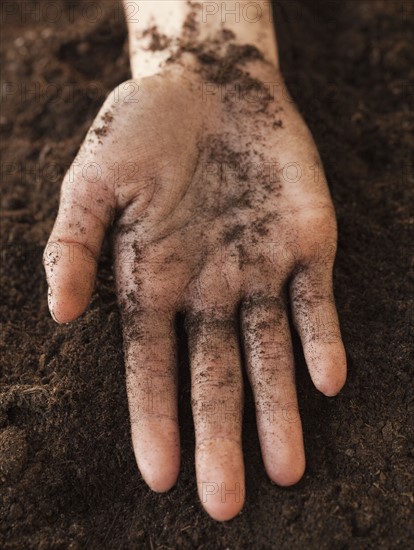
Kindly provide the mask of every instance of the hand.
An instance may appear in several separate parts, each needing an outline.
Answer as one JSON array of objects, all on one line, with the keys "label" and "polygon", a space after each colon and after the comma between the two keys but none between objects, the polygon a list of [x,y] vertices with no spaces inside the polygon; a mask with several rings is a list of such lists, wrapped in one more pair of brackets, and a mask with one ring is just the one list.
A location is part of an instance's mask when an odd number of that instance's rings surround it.
[{"label": "hand", "polygon": [[258,429],[265,468],[272,481],[284,486],[296,483],[304,473],[305,463],[301,424],[298,413],[288,307],[300,336],[309,372],[316,387],[327,396],[334,396],[345,383],[346,361],[333,297],[332,271],[336,247],[336,225],[334,211],[315,145],[307,128],[288,95],[279,72],[250,53],[242,68],[229,67],[228,78],[211,72],[207,58],[199,69],[172,63],[161,74],[124,83],[109,96],[89,132],[74,163],[64,180],[58,216],[43,259],[49,285],[49,307],[55,319],[62,324],[76,319],[88,305],[93,290],[99,254],[105,231],[115,218],[113,242],[118,299],[121,310],[133,447],[141,474],[154,491],[167,491],[175,484],[179,470],[179,431],[177,421],[177,375],[174,327],[175,312],[184,311],[189,343],[192,385],[192,404],[196,435],[196,466],[199,495],[209,515],[220,520],[230,519],[242,509],[244,498],[244,472],[241,442],[243,390],[241,348],[256,404]]}]

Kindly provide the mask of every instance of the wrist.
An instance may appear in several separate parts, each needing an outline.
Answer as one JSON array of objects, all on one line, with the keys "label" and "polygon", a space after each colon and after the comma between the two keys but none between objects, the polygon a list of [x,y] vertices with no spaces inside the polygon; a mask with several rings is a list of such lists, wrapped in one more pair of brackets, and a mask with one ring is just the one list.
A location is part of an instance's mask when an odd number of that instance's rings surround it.
[{"label": "wrist", "polygon": [[132,73],[135,78],[152,75],[160,72],[173,62],[196,69],[209,64],[220,70],[220,65],[228,58],[234,66],[237,62],[237,55],[240,54],[240,63],[244,64],[247,58],[261,60],[277,69],[278,65],[277,49],[270,1],[251,2],[246,0],[227,2],[207,2],[197,3],[184,0],[136,2],[137,18],[129,18],[127,9],[133,2],[125,2],[129,34],[130,56]]}]

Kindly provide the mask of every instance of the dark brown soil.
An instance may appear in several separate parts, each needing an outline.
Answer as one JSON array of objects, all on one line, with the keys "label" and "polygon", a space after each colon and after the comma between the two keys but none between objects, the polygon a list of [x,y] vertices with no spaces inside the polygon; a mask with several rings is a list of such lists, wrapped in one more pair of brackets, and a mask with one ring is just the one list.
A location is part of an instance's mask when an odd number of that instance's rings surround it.
[{"label": "dark brown soil", "polygon": [[[57,326],[49,316],[41,256],[56,213],[61,180],[107,92],[129,76],[125,27],[120,4],[110,1],[92,2],[99,9],[85,13],[86,2],[4,2],[1,58],[5,99],[1,113],[3,202],[1,284],[2,345],[0,399],[0,547],[6,549],[86,549],[266,548],[405,549],[413,537],[413,399],[409,341],[414,335],[413,283],[411,266],[413,214],[409,206],[413,196],[413,99],[412,2],[400,0],[303,0],[277,1],[276,12],[282,65],[290,89],[314,135],[324,161],[338,215],[340,238],[336,272],[336,294],[349,361],[349,380],[339,398],[325,398],[312,387],[297,341],[298,384],[307,455],[307,472],[296,487],[282,489],[269,483],[263,468],[257,439],[251,394],[247,394],[244,427],[247,491],[247,503],[241,516],[226,524],[217,524],[203,512],[196,493],[188,366],[182,318],[176,322],[180,336],[180,419],[182,430],[182,466],[178,485],[167,495],[156,495],[147,488],[136,468],[130,441],[121,339],[109,248],[104,249],[94,298],[88,312],[71,326]],[[236,228],[230,228],[228,238],[238,238]]]}]

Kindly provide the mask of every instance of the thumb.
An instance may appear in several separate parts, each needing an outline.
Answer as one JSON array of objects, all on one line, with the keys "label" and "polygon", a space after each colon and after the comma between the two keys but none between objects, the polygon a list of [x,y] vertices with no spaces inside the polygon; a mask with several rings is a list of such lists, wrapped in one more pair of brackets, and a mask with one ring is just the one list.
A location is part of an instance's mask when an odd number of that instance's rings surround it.
[{"label": "thumb", "polygon": [[82,154],[82,149],[65,176],[62,186],[58,215],[43,255],[43,261],[49,286],[48,295],[49,309],[53,318],[59,323],[66,323],[74,320],[81,315],[89,304],[95,283],[98,261],[106,229],[112,221],[115,207],[115,195],[104,166]]}]

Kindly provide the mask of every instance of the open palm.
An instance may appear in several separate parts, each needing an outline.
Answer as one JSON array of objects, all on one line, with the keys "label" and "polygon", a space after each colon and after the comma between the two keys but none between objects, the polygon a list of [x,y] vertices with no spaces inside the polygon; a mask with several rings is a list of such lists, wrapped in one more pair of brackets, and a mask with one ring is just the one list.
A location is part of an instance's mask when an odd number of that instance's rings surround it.
[{"label": "open palm", "polygon": [[305,466],[301,425],[298,413],[288,307],[301,339],[310,375],[317,388],[327,395],[335,395],[345,382],[346,365],[332,290],[332,270],[336,248],[336,225],[334,212],[316,148],[307,128],[285,90],[279,73],[268,65],[254,64],[231,83],[208,82],[201,75],[173,65],[161,74],[124,83],[110,94],[63,182],[60,210],[43,259],[49,284],[49,306],[57,322],[70,322],[79,316],[88,305],[93,289],[99,254],[106,228],[114,222],[114,252],[118,299],[121,310],[133,444],[140,472],[153,490],[166,491],[175,484],[179,469],[179,432],[177,420],[177,377],[174,323],[176,312],[183,311],[188,334],[192,384],[192,404],[196,434],[196,466],[199,495],[207,511],[217,519],[230,519],[241,509],[244,499],[244,472],[241,442],[243,388],[242,383],[242,355],[255,398],[259,435],[265,467],[270,479],[283,486],[299,481]]}]

